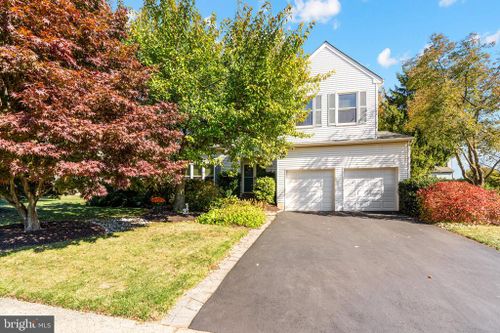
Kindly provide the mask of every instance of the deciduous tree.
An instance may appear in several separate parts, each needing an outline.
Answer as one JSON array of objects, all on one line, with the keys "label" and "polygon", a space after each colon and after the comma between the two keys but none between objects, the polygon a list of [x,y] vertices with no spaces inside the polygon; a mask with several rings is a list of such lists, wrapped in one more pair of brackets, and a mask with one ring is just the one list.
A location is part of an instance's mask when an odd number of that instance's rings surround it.
[{"label": "deciduous tree", "polygon": [[[214,15],[209,18],[203,18],[197,9],[194,0],[147,0],[144,7],[133,24],[133,40],[140,44],[140,58],[144,64],[156,66],[159,70],[153,75],[150,86],[154,97],[159,100],[179,103],[180,111],[185,117],[179,128],[186,134],[177,158],[199,163],[206,159],[212,160],[219,154],[229,155],[235,163],[245,158],[254,164],[267,165],[275,158],[285,155],[289,146],[285,137],[301,135],[295,129],[296,122],[306,116],[304,109],[309,95],[313,94],[318,78],[310,76],[307,57],[302,48],[310,29],[301,25],[293,29],[288,28],[291,17],[290,6],[274,16],[269,3],[265,3],[256,14],[250,6],[240,6],[236,15],[219,26]],[[174,208],[182,209],[184,205],[183,183],[178,186]]]},{"label": "deciduous tree", "polygon": [[407,69],[403,67],[403,72],[398,75],[399,84],[394,88],[383,94],[380,99],[379,112],[379,129],[413,136],[411,147],[411,177],[418,178],[427,177],[434,168],[436,166],[445,164],[453,154],[449,147],[438,140],[429,141],[418,127],[409,127],[408,103],[414,92],[408,86],[408,80]]},{"label": "deciduous tree", "polygon": [[177,151],[180,134],[174,125],[180,119],[174,105],[165,103],[149,104],[147,83],[150,71],[135,58],[136,46],[122,42],[127,39],[127,13],[121,6],[114,13],[105,0],[3,0],[0,7],[0,196],[16,207],[25,224],[25,230],[35,230],[41,228],[35,207],[40,197],[55,186],[69,186],[77,189],[85,196],[106,194],[103,184],[107,183],[126,188],[133,177],[175,177],[183,163],[172,163],[168,158]]},{"label": "deciduous tree", "polygon": [[[500,135],[500,67],[497,61],[493,61],[487,49],[493,45],[483,44],[478,35],[472,34],[456,44],[442,35],[432,35],[429,48],[411,61],[408,72],[408,86],[415,92],[408,104],[410,122],[408,127],[420,130],[428,142],[441,144],[452,151],[456,157],[464,178],[476,185],[484,185],[485,181],[499,165]],[[486,162],[491,170],[485,173],[482,165]],[[472,173],[467,174],[467,165]]]}]

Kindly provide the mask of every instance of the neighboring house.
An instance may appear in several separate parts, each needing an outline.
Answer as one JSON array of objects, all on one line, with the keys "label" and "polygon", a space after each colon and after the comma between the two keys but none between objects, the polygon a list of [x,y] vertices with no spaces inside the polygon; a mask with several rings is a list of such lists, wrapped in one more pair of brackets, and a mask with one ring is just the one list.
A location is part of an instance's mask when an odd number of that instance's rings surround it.
[{"label": "neighboring house", "polygon": [[454,170],[449,166],[437,166],[432,170],[431,175],[431,176],[436,177],[442,179],[454,179],[453,173],[454,175]]},{"label": "neighboring house", "polygon": [[[382,78],[330,44],[325,41],[310,57],[312,74],[324,74],[333,70],[334,74],[320,83],[319,92],[308,105],[310,112],[308,117],[298,127],[305,133],[312,135],[307,138],[289,138],[295,146],[284,159],[277,160],[268,170],[275,172],[277,184],[277,203],[280,208],[291,211],[398,211],[398,182],[410,176],[410,145],[411,137],[399,134],[377,131],[378,103],[378,92],[383,82]],[[250,192],[259,169],[243,164],[242,169],[242,192]]]}]

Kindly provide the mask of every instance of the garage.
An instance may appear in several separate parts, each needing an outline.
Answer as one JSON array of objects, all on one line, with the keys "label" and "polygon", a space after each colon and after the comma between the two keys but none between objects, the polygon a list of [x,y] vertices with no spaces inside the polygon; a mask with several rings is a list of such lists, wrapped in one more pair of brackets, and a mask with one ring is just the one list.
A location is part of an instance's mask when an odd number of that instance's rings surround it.
[{"label": "garage", "polygon": [[344,211],[397,211],[397,168],[375,168],[373,169],[345,169],[343,185],[344,193]]},{"label": "garage", "polygon": [[328,170],[290,170],[286,171],[285,194],[285,210],[290,211],[334,211],[334,170],[330,169]]}]

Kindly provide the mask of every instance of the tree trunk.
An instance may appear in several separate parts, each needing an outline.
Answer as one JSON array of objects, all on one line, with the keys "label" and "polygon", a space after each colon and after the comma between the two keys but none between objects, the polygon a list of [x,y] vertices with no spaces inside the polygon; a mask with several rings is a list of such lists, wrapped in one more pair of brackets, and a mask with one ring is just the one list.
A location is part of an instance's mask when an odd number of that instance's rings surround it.
[{"label": "tree trunk", "polygon": [[24,177],[21,177],[21,183],[23,187],[24,193],[26,196],[28,201],[27,208],[27,218],[25,219],[24,228],[25,231],[35,231],[41,229],[40,222],[38,218],[37,210],[36,209],[36,205],[38,201],[39,195],[38,186],[33,188]]},{"label": "tree trunk", "polygon": [[26,225],[26,221],[28,216],[28,214],[27,210],[25,206],[17,205],[14,204],[14,206],[18,214],[23,222],[24,225]]},{"label": "tree trunk", "polygon": [[177,185],[176,183],[175,191],[175,195],[173,207],[174,211],[182,211],[185,207],[185,179],[183,178]]},{"label": "tree trunk", "polygon": [[27,212],[27,218],[25,219],[24,228],[25,231],[34,231],[39,230],[42,228],[41,227],[36,207],[36,200],[30,199],[28,203]]}]

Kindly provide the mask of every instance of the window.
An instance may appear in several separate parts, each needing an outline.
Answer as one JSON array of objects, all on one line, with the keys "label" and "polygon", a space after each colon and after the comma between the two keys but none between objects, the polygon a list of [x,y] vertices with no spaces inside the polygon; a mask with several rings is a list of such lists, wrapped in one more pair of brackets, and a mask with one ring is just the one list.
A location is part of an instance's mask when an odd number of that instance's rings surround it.
[{"label": "window", "polygon": [[210,165],[204,168],[204,179],[207,180],[213,180],[214,178],[214,166],[212,165]]},{"label": "window", "polygon": [[202,167],[197,165],[193,165],[193,176],[191,177],[196,178],[201,178],[202,176]]},{"label": "window", "polygon": [[318,95],[306,105],[306,110],[310,110],[306,118],[303,122],[298,123],[297,126],[321,126],[321,95]]},{"label": "window", "polygon": [[338,115],[337,122],[341,124],[350,123],[355,123],[357,120],[356,114],[357,114],[357,93],[350,93],[348,94],[339,94],[338,107]]}]

